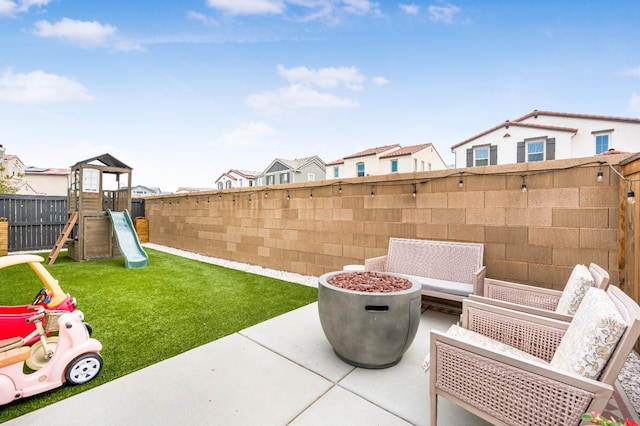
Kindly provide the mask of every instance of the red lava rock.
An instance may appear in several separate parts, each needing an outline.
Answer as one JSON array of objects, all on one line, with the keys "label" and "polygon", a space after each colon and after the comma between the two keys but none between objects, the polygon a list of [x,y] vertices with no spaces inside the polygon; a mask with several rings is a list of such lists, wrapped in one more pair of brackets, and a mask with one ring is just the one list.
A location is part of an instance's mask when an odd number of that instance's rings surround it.
[{"label": "red lava rock", "polygon": [[334,275],[326,281],[332,285],[343,289],[355,291],[377,293],[383,293],[396,292],[412,288],[412,283],[407,279],[382,273],[374,272],[345,272]]}]

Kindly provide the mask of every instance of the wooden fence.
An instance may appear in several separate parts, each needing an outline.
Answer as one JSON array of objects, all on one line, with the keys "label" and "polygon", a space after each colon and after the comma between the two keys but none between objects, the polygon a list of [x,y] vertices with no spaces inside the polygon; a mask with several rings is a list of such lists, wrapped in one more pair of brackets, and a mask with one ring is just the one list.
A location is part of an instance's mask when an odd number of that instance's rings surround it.
[{"label": "wooden fence", "polygon": [[[41,196],[0,194],[0,217],[6,217],[9,223],[8,252],[43,250],[51,249],[62,231],[68,219],[67,204],[67,197],[57,196]],[[144,216],[144,199],[132,199],[131,218]]]}]

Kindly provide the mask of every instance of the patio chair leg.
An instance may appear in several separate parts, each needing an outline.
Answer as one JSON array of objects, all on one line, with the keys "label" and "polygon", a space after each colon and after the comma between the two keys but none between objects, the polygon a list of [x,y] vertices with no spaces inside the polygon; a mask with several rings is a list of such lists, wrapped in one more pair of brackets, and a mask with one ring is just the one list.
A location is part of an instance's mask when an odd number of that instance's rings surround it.
[{"label": "patio chair leg", "polygon": [[437,426],[437,406],[438,404],[437,399],[437,395],[436,393],[432,391],[432,394],[430,400],[430,425],[433,426]]}]

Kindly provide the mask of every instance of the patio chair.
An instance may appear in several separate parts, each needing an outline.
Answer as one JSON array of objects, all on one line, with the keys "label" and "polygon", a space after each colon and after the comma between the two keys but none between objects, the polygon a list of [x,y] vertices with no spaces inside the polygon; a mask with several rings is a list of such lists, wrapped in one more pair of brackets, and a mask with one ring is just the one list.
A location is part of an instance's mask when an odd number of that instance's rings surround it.
[{"label": "patio chair", "polygon": [[496,425],[579,425],[582,413],[604,410],[614,390],[613,385],[629,354],[640,335],[640,307],[617,287],[611,286],[606,290],[590,288],[570,323],[469,300],[463,302],[463,322],[461,326],[454,325],[445,333],[432,330],[430,336],[430,354],[424,362],[430,372],[431,426],[437,425],[438,396],[443,397],[484,419]]},{"label": "patio chair", "polygon": [[607,271],[595,263],[591,263],[588,268],[581,264],[575,266],[565,286],[562,291],[511,282],[485,278],[483,296],[471,295],[472,299],[537,315],[542,315],[562,320],[569,321],[579,305],[587,290],[591,287],[606,289],[609,283],[610,277]]}]

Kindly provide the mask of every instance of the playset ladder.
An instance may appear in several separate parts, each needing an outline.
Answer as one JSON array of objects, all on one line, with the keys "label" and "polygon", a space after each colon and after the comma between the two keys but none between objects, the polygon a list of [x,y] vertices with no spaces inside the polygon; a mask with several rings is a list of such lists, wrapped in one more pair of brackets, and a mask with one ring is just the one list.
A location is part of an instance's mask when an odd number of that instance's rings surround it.
[{"label": "playset ladder", "polygon": [[57,240],[47,259],[47,264],[52,265],[55,261],[59,253],[66,242],[69,241],[69,236],[79,216],[79,212],[75,211],[69,218],[63,230]]}]

